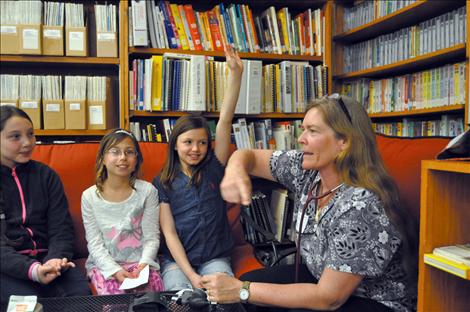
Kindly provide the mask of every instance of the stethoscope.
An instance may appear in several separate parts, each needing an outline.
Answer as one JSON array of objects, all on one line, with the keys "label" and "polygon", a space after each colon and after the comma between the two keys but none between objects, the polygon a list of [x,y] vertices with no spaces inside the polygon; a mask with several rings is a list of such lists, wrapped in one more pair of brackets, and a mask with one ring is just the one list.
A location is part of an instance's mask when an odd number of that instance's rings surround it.
[{"label": "stethoscope", "polygon": [[[316,218],[317,223],[320,210],[318,208],[318,200],[327,196],[334,192],[344,185],[344,182],[340,184],[328,191],[320,195],[318,195],[320,183],[321,183],[321,179],[318,179],[313,185],[308,194],[307,200],[302,209],[297,240],[296,248],[295,269],[295,278],[294,282],[297,283],[298,279],[300,260],[300,243],[302,234],[302,230],[306,209],[312,200],[315,200]],[[315,190],[315,196],[314,192]]]}]

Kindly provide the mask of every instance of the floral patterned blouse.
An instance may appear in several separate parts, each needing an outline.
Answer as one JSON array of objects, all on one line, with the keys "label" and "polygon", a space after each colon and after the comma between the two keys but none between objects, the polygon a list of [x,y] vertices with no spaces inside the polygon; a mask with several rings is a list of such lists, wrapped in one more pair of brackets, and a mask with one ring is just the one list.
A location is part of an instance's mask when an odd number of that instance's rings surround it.
[{"label": "floral patterned blouse", "polygon": [[303,153],[296,151],[275,151],[272,156],[270,162],[270,167],[273,177],[295,194],[294,220],[297,220],[296,230],[299,230],[301,212],[307,202],[302,230],[300,247],[301,255],[309,270],[315,278],[319,279],[325,268],[330,268],[337,271],[348,272],[364,276],[363,280],[352,295],[373,299],[397,311],[411,311],[415,309],[415,288],[409,286],[406,282],[404,269],[402,265],[400,248],[401,244],[400,233],[390,221],[385,212],[382,204],[377,195],[363,188],[344,185],[340,187],[322,210],[316,219],[315,214],[315,200],[307,201],[308,195],[319,178],[317,171],[301,169]]}]

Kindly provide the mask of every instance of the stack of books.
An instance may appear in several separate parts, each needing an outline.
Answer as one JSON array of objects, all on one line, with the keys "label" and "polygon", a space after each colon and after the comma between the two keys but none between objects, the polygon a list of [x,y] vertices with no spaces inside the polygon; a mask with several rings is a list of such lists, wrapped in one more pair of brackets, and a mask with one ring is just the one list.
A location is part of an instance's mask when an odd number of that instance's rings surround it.
[{"label": "stack of books", "polygon": [[434,248],[432,254],[424,254],[424,261],[425,263],[465,279],[470,280],[470,243],[466,243],[468,244],[458,245],[446,246]]}]

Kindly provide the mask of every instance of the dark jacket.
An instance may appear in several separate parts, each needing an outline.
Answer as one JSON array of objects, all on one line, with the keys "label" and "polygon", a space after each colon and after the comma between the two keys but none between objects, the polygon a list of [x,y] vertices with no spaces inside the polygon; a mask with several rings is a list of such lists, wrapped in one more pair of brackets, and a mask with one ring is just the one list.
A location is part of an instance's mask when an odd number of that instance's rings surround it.
[{"label": "dark jacket", "polygon": [[[68,203],[59,176],[49,167],[41,163],[32,160],[27,163],[19,165],[13,169],[1,165],[1,190],[3,199],[6,222],[5,234],[8,239],[18,243],[13,246],[7,243],[2,237],[0,248],[1,273],[28,280],[29,269],[33,263],[39,261],[43,263],[51,259],[64,257],[71,259],[73,255],[74,234],[72,221],[68,209]],[[24,199],[24,210],[22,202],[21,191]],[[21,192],[17,184],[19,180]],[[17,179],[13,176],[16,172]]]}]

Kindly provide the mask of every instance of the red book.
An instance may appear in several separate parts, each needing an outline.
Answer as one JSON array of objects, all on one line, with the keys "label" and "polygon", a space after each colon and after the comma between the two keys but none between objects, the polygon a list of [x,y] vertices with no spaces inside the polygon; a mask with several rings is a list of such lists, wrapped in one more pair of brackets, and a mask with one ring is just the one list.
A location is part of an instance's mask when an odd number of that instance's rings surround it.
[{"label": "red book", "polygon": [[187,22],[189,27],[190,33],[194,46],[195,50],[203,50],[202,44],[201,41],[201,37],[198,31],[198,28],[196,19],[194,11],[191,4],[184,4],[183,8],[185,12]]},{"label": "red book", "polygon": [[208,10],[207,13],[210,31],[214,46],[214,50],[217,51],[224,51],[222,37],[220,31],[220,29],[217,18],[212,10]]}]

